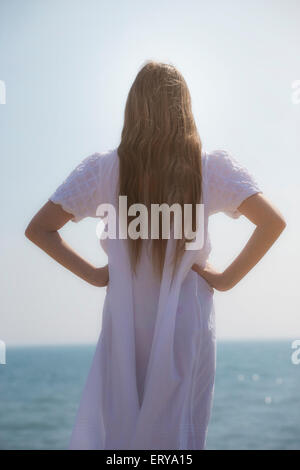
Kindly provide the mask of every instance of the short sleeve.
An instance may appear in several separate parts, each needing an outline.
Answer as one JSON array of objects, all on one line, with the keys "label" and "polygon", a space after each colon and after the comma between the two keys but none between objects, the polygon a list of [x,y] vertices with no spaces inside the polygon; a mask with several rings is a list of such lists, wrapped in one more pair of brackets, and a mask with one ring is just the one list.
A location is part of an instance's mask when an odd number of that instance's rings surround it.
[{"label": "short sleeve", "polygon": [[65,211],[72,214],[75,216],[71,219],[73,222],[77,222],[86,217],[96,217],[97,206],[101,203],[101,186],[100,182],[101,170],[101,154],[96,153],[85,158],[68,176],[49,198],[53,203],[60,204]]},{"label": "short sleeve", "polygon": [[253,195],[262,191],[253,175],[249,172],[247,168],[226,151],[222,150],[218,150],[206,155],[208,197],[209,213],[223,212],[233,218],[238,218],[241,214],[238,208],[244,200]]}]

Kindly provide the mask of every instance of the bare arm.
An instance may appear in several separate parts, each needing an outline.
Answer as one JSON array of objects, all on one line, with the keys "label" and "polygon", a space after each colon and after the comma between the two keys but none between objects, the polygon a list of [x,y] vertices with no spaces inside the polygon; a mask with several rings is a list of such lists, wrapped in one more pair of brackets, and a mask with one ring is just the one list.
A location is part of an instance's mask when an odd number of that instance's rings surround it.
[{"label": "bare arm", "polygon": [[44,251],[55,260],[67,269],[84,280],[91,284],[99,287],[107,285],[108,281],[108,267],[97,268],[84,259],[71,248],[62,238],[58,232],[73,216],[69,213],[63,210],[61,206],[48,200],[46,203],[33,218],[29,224],[25,232],[25,236]]},{"label": "bare arm", "polygon": [[239,207],[239,211],[255,224],[256,228],[245,246],[241,252],[229,266],[221,273],[217,271],[209,264],[203,268],[196,264],[191,268],[205,279],[210,285],[218,290],[223,291],[229,290],[233,287],[254,267],[270,248],[279,236],[286,226],[286,222],[281,214],[267,198],[263,194],[259,193],[252,196],[245,200]]}]

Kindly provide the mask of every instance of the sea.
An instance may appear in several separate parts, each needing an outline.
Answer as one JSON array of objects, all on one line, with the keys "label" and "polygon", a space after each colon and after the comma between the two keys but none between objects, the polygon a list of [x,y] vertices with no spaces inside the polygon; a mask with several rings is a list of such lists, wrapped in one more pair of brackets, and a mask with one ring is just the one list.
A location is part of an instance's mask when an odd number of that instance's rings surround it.
[{"label": "sea", "polygon": [[[279,341],[217,341],[217,369],[213,409],[209,427],[206,448],[210,450],[261,450],[265,449],[288,450],[300,449],[300,365],[292,360],[292,341],[283,340]],[[0,449],[19,450],[51,450],[67,448],[83,388],[85,383],[95,349],[94,345],[80,345],[78,346],[57,346],[7,347],[6,364],[0,365]]]}]

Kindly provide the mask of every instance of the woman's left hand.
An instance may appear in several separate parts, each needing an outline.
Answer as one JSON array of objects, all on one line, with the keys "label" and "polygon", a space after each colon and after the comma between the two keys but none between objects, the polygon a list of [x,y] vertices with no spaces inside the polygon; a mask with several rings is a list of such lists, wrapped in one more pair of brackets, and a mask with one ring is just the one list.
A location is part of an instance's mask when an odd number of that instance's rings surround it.
[{"label": "woman's left hand", "polygon": [[199,265],[195,263],[192,267],[192,269],[206,280],[211,287],[215,289],[220,291],[224,291],[228,290],[232,287],[229,282],[224,273],[222,272],[217,271],[211,264],[207,263],[204,268]]}]

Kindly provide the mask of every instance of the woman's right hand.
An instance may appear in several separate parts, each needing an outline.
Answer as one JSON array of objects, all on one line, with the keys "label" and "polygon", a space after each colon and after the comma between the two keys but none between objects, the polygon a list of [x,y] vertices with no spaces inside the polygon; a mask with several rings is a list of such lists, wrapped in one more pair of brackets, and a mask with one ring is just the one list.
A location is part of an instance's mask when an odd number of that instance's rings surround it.
[{"label": "woman's right hand", "polygon": [[109,272],[108,265],[106,265],[106,266],[98,268],[94,268],[90,278],[89,278],[88,282],[93,285],[97,287],[104,287],[108,285],[109,277]]}]

